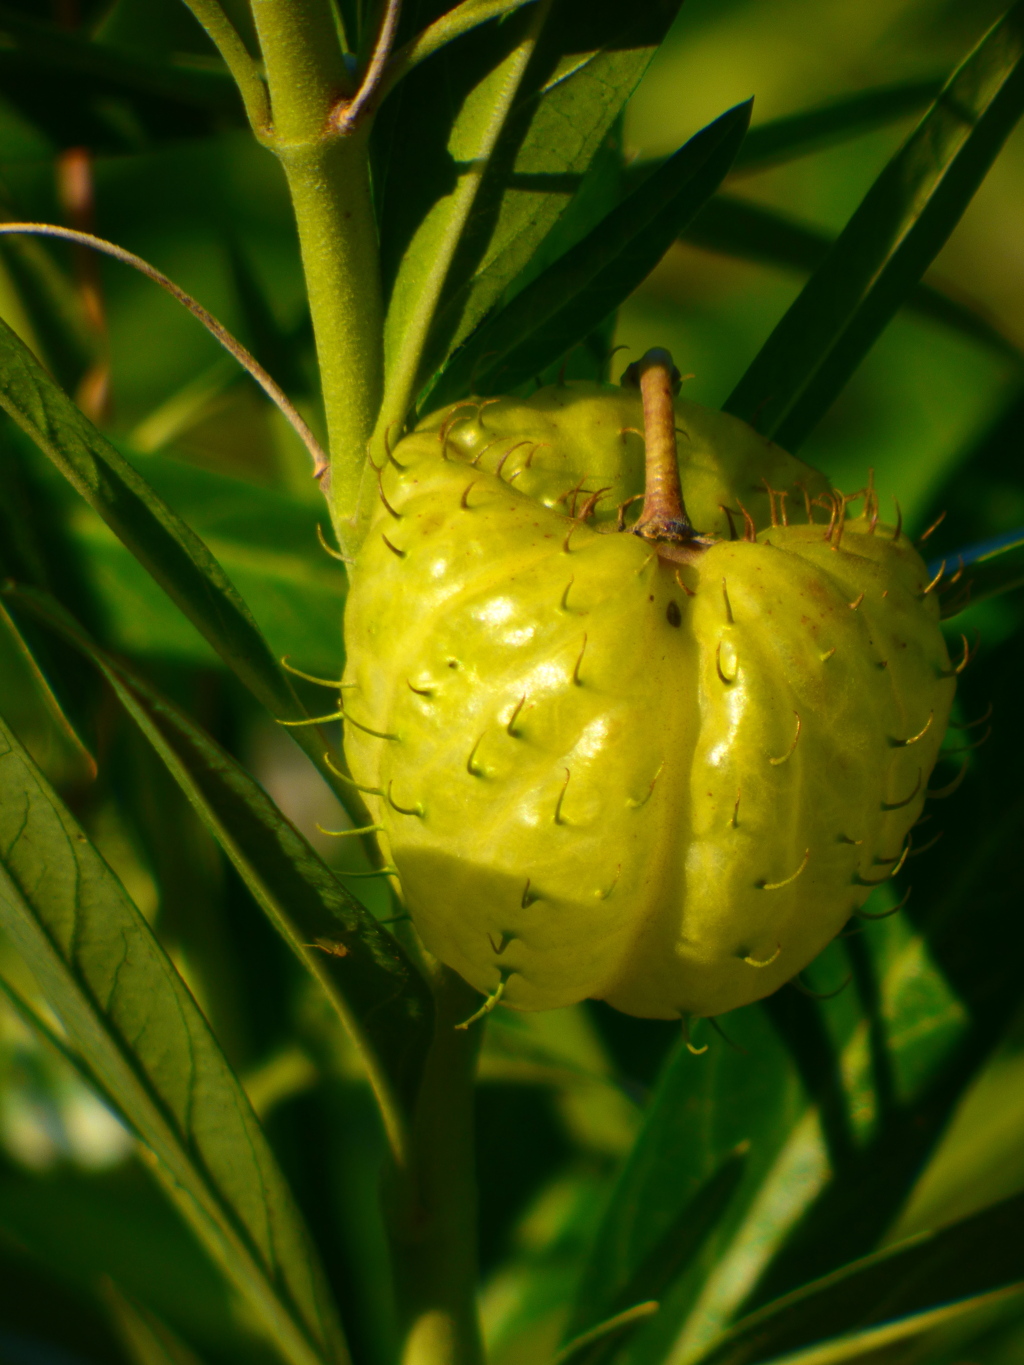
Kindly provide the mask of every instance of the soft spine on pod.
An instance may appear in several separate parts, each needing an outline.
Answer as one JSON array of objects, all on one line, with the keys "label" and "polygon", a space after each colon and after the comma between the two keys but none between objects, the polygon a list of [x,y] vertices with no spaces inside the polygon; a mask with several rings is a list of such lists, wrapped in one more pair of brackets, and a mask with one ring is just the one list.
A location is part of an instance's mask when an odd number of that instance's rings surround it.
[{"label": "soft spine on pod", "polygon": [[[899,529],[881,523],[871,487],[849,498],[738,420],[672,398],[677,378],[665,353],[651,353],[624,377],[633,386],[556,385],[527,399],[474,400],[437,413],[398,445],[380,472],[377,511],[354,568],[346,610],[345,750],[425,945],[490,999],[523,1009],[552,1008],[594,996],[641,1017],[714,1015],[764,996],[799,972],[903,863],[947,722],[955,683],[924,564]],[[626,526],[645,485],[645,408],[648,493],[638,519]]]}]

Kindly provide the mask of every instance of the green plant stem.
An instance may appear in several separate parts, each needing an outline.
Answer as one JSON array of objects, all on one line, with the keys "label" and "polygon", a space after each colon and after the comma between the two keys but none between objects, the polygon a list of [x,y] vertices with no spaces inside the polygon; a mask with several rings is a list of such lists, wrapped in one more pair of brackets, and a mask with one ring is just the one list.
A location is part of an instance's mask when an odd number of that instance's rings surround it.
[{"label": "green plant stem", "polygon": [[370,186],[366,122],[344,135],[331,126],[332,108],[352,94],[328,0],[254,0],[253,13],[260,39],[270,92],[274,132],[268,141],[285,170],[295,214],[318,356],[331,459],[327,496],[342,549],[351,545],[350,524],[354,514],[369,439],[376,419],[382,387],[382,311],[377,238]]},{"label": "green plant stem", "polygon": [[258,136],[264,137],[269,131],[270,109],[266,86],[255,62],[246,48],[240,36],[217,0],[183,0],[214,44],[238,87],[250,124]]},{"label": "green plant stem", "polygon": [[477,1276],[477,1194],[475,1170],[473,1088],[482,1024],[460,1031],[454,1027],[473,1013],[479,996],[448,968],[439,968],[434,984],[436,1017],[434,1039],[427,1061],[414,1120],[410,1168],[392,1173],[385,1198],[404,1341],[401,1365],[483,1365],[483,1350],[476,1304]]}]

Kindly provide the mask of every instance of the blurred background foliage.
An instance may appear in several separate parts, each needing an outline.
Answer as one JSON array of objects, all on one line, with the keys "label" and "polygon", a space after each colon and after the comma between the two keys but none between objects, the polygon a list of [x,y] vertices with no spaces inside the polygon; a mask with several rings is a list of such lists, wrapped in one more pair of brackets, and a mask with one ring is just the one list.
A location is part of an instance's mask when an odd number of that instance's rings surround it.
[{"label": "blurred background foliage", "polygon": [[[483,1048],[478,1104],[484,1318],[495,1365],[548,1360],[573,1311],[578,1328],[664,1289],[667,1307],[623,1348],[630,1365],[695,1362],[719,1326],[876,1247],[964,1220],[1024,1190],[1024,1039],[1020,846],[1024,810],[1014,757],[1023,748],[1021,598],[1010,594],[962,612],[951,633],[980,631],[981,647],[961,689],[960,722],[991,714],[995,741],[945,764],[940,783],[969,763],[966,782],[934,818],[944,837],[915,867],[909,910],[832,946],[806,977],[818,992],[854,979],[833,1001],[790,991],[724,1021],[737,1052],[712,1035],[707,1055],[690,1057],[673,1025],[629,1019],[597,1004],[535,1017],[495,1013]],[[156,928],[243,1079],[314,1232],[360,1363],[392,1360],[396,1340],[375,1182],[384,1151],[377,1117],[353,1052],[167,775],[83,661],[29,620],[0,618],[0,681],[6,716]],[[54,1],[0,4],[0,214],[88,227],[150,260],[208,306],[258,356],[321,431],[311,331],[285,184],[275,159],[251,140],[233,90],[181,0]],[[687,379],[686,397],[720,406],[938,85],[1003,9],[992,0],[688,0],[620,128],[626,173],[672,151],[726,107],[754,95],[753,126],[875,87],[908,88],[903,113],[842,138],[822,135],[798,157],[734,169],[722,192],[760,218],[700,216],[618,314],[613,372],[652,345],[669,346]],[[0,313],[212,550],[248,601],[274,650],[308,671],[338,677],[344,574],[316,545],[323,509],[299,442],[253,386],[174,302],[122,266],[28,238],[0,241]],[[59,1365],[188,1358],[139,1354],[137,1300],[211,1362],[269,1360],[243,1310],[142,1171],[129,1136],[65,1062],[7,1004],[0,1007],[0,1359],[10,1365]],[[928,281],[984,322],[973,334],[910,306],[900,313],[801,452],[844,489],[862,486],[869,466],[914,533],[948,512],[929,545],[939,557],[1024,524],[1021,433],[1024,422],[1024,130],[1016,131],[935,264]],[[288,738],[268,721],[110,532],[5,421],[1,432],[0,573],[54,591],[108,648],[132,660],[244,762],[331,864],[344,874],[366,872],[356,849],[319,832],[344,822],[340,807]],[[1024,1356],[1024,1306],[1011,1294],[897,1340],[825,1359],[1012,1365]],[[982,1244],[1007,1252],[986,1280],[954,1282],[949,1300],[1024,1279],[1024,1253],[1012,1223],[987,1225]],[[782,1330],[764,1348],[718,1346],[723,1363],[781,1358],[791,1346]],[[108,64],[82,60],[82,35],[110,46]],[[60,23],[67,47],[38,43],[41,18]],[[369,880],[348,884],[378,914],[386,904]],[[939,1303],[908,1290],[893,1313]],[[14,956],[3,948],[5,970],[32,994]]]}]

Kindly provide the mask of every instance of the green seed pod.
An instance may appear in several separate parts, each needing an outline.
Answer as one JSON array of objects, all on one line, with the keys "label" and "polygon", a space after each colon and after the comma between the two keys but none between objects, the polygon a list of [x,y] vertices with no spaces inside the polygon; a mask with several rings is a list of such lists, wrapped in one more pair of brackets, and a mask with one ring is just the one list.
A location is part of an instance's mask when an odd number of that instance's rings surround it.
[{"label": "green seed pod", "polygon": [[637,391],[571,384],[542,390],[529,400],[489,400],[447,409],[400,443],[381,475],[378,507],[353,571],[346,613],[345,750],[426,947],[480,990],[518,1009],[548,1009],[595,996],[640,1017],[712,1016],[764,996],[801,971],[902,861],[948,718],[954,683],[924,565],[907,540],[879,522],[873,493],[862,494],[860,516],[817,474],[731,417],[669,399],[668,424],[680,431],[681,503],[660,521],[645,502],[639,535],[616,530],[644,482],[644,409]]}]

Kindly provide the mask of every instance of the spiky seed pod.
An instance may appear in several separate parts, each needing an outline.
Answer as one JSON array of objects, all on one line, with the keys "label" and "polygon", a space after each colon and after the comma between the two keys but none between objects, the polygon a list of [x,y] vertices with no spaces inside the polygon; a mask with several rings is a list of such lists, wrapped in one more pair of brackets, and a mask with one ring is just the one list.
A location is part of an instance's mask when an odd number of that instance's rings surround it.
[{"label": "spiky seed pod", "polygon": [[714,1015],[762,997],[799,972],[901,862],[947,722],[954,684],[924,564],[907,540],[879,522],[871,494],[856,517],[819,475],[728,416],[677,401],[682,491],[691,524],[706,536],[687,546],[620,532],[622,505],[644,491],[643,412],[637,392],[572,384],[540,390],[532,399],[474,402],[440,412],[399,444],[381,476],[377,513],[353,571],[346,613],[345,748],[425,945],[481,991],[520,1009],[552,1008],[595,996],[640,1017]]}]

